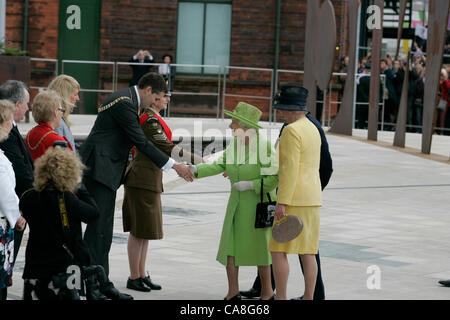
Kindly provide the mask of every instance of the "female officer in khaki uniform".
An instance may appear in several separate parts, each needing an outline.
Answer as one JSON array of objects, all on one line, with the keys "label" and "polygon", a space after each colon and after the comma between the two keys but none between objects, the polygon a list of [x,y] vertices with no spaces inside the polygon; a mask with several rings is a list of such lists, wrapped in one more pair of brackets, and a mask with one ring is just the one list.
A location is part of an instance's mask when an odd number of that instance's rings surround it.
[{"label": "female officer in khaki uniform", "polygon": [[[162,172],[148,157],[135,148],[134,158],[127,169],[124,182],[125,192],[122,211],[124,232],[130,232],[128,243],[128,254],[130,269],[130,276],[127,282],[127,288],[139,291],[147,292],[152,290],[160,290],[162,287],[152,282],[149,275],[145,276],[145,265],[148,246],[148,240],[162,239],[163,235],[162,226],[162,212],[160,195],[163,191]],[[188,152],[173,144],[171,130],[159,115],[160,111],[166,109],[170,98],[167,93],[163,98],[157,101],[150,107],[144,110],[140,118],[140,123],[145,135],[155,146],[168,155],[177,158],[186,159],[192,163],[202,163],[202,158]]]}]

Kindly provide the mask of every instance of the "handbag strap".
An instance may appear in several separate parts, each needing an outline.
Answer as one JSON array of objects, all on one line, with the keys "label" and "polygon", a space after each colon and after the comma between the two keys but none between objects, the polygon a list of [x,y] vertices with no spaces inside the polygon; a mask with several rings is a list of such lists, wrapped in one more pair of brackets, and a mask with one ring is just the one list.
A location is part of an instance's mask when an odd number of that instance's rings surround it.
[{"label": "handbag strap", "polygon": [[64,196],[64,192],[62,192],[58,194],[58,205],[62,224],[62,228],[64,241],[62,246],[65,249],[72,260],[74,259],[74,256],[70,250],[67,244],[68,240],[71,237],[69,236],[70,230],[69,223],[67,213]]},{"label": "handbag strap", "polygon": [[[260,197],[261,201],[259,202],[263,203],[264,202],[263,199],[263,178],[261,178],[260,194]],[[267,193],[267,195],[269,202],[273,202],[271,200],[270,193]]]}]

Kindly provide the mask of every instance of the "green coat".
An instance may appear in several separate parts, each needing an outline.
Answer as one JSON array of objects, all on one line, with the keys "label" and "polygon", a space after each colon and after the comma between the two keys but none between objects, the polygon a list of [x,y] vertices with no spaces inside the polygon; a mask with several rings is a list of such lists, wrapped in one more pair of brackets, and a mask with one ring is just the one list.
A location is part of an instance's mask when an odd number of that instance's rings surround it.
[{"label": "green coat", "polygon": [[[223,225],[218,253],[216,259],[225,266],[227,265],[227,256],[235,256],[235,266],[266,266],[271,264],[271,256],[268,249],[272,228],[257,229],[254,227],[256,210],[256,206],[260,201],[260,194],[261,178],[263,178],[264,201],[268,201],[266,193],[270,193],[271,201],[276,201],[275,189],[278,183],[278,165],[277,156],[271,143],[258,134],[252,137],[248,146],[242,147],[241,143],[235,137],[220,158],[212,164],[197,164],[198,172],[197,177],[199,178],[216,175],[226,171],[229,177],[231,185],[231,192]],[[241,192],[232,187],[233,184],[240,181],[253,181],[255,189]],[[259,153],[261,157],[257,157],[258,152],[254,152],[258,145],[255,140],[259,140],[259,150],[267,150]]]}]

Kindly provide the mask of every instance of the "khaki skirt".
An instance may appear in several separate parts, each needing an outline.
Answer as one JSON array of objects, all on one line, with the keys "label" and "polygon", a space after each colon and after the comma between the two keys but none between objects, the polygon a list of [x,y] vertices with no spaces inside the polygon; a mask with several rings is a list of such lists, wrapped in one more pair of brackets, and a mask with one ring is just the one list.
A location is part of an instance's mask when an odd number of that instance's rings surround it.
[{"label": "khaki skirt", "polygon": [[160,193],[138,188],[129,187],[125,186],[125,192],[122,210],[123,218],[123,228],[124,232],[129,232],[134,236],[138,238],[150,240],[163,239],[162,220],[162,210]]},{"label": "khaki skirt", "polygon": [[316,206],[312,207],[302,207],[286,206],[286,214],[298,216],[303,221],[303,229],[299,236],[288,242],[284,243],[280,243],[276,241],[271,236],[269,247],[269,251],[274,252],[283,252],[287,254],[317,254],[319,241],[320,221],[320,207]]}]

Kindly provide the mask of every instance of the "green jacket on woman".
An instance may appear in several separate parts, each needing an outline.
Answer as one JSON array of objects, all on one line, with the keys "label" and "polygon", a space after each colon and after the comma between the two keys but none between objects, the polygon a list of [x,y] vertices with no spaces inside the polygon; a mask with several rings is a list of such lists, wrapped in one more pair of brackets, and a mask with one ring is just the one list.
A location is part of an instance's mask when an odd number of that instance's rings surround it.
[{"label": "green jacket on woman", "polygon": [[[278,159],[272,145],[258,133],[250,138],[249,146],[245,146],[235,137],[218,160],[210,164],[197,164],[198,172],[197,177],[201,178],[216,175],[226,171],[231,184],[231,194],[228,203],[221,236],[217,259],[223,265],[227,266],[227,256],[235,256],[235,266],[266,266],[271,264],[271,256],[268,249],[272,228],[255,229],[256,204],[260,202],[260,195],[261,179],[263,179],[263,185],[264,201],[269,201],[266,193],[270,193],[271,200],[276,201],[275,189],[278,183]],[[240,192],[232,186],[233,184],[240,181],[253,181],[255,189]]]}]

